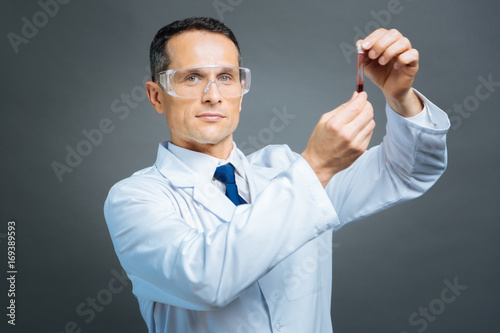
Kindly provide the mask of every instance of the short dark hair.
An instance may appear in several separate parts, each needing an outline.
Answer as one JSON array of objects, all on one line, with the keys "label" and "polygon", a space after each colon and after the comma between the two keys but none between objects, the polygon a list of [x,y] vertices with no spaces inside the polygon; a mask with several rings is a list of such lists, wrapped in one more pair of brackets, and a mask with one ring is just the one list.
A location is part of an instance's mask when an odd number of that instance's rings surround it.
[{"label": "short dark hair", "polygon": [[157,83],[158,77],[158,73],[167,70],[171,62],[166,47],[169,40],[174,36],[186,31],[195,30],[205,31],[222,34],[230,39],[236,46],[238,53],[238,62],[241,67],[241,52],[237,41],[232,31],[223,23],[213,18],[207,17],[192,17],[175,21],[161,28],[156,34],[150,46],[150,64],[152,80]]}]

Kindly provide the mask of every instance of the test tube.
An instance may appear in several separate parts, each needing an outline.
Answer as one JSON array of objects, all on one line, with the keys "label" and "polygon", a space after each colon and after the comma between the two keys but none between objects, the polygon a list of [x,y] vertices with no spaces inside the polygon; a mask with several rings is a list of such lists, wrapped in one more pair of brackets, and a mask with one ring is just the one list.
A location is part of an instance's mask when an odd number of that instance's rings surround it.
[{"label": "test tube", "polygon": [[356,78],[357,84],[357,92],[359,93],[363,91],[364,89],[364,51],[359,43],[358,45],[357,43],[357,80]]}]

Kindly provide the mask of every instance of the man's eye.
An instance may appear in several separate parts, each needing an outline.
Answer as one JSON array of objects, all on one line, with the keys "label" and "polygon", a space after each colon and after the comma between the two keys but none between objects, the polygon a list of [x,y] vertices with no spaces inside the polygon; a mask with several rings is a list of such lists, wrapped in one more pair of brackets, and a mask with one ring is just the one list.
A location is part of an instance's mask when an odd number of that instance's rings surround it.
[{"label": "man's eye", "polygon": [[231,81],[231,77],[228,75],[224,75],[222,76],[218,79],[222,82],[227,82]]},{"label": "man's eye", "polygon": [[188,82],[196,82],[198,79],[198,77],[193,75],[192,76],[188,76],[187,79]]}]

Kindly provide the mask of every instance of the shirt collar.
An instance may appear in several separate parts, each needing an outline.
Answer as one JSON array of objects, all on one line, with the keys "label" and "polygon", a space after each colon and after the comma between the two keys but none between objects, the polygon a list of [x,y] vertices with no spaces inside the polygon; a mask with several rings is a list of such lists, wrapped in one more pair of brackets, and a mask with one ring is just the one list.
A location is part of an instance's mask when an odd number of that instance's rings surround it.
[{"label": "shirt collar", "polygon": [[190,150],[176,145],[170,142],[166,146],[167,149],[180,160],[204,179],[208,180],[212,179],[216,169],[218,166],[230,163],[234,166],[236,173],[246,180],[247,179],[240,156],[237,152],[238,150],[236,145],[233,140],[233,148],[227,160],[217,158],[206,154]]}]

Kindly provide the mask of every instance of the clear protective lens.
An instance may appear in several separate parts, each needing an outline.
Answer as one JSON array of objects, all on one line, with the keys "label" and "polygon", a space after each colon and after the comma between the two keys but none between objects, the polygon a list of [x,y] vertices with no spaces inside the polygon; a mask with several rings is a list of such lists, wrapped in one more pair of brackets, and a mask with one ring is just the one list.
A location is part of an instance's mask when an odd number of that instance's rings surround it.
[{"label": "clear protective lens", "polygon": [[207,93],[213,82],[223,97],[238,97],[243,95],[249,91],[250,87],[250,71],[248,68],[228,66],[217,66],[211,65],[209,66],[204,66],[165,71],[160,73],[160,83],[165,90],[172,96],[188,98],[193,98],[200,97]]}]

